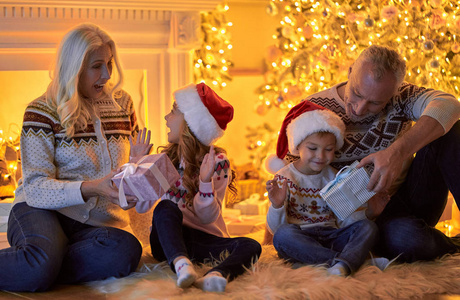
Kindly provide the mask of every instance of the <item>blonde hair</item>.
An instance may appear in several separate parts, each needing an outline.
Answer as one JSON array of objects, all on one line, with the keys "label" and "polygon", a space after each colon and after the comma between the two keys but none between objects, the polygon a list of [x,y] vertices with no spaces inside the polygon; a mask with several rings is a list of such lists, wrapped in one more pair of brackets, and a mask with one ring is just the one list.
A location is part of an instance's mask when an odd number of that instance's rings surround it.
[{"label": "blonde hair", "polygon": [[110,79],[104,87],[103,91],[113,102],[118,109],[119,106],[114,99],[118,96],[117,92],[120,90],[123,83],[123,75],[115,44],[111,37],[103,30],[95,24],[85,23],[77,26],[72,29],[65,35],[60,44],[57,51],[54,69],[51,74],[51,82],[48,87],[46,94],[47,104],[56,111],[67,136],[72,137],[77,130],[82,130],[86,129],[90,117],[91,103],[83,98],[79,91],[79,84],[80,76],[87,66],[90,54],[91,54],[103,45],[108,45],[112,51],[115,68],[113,73]]},{"label": "blonde hair", "polygon": [[381,80],[387,71],[391,72],[395,76],[396,80],[396,89],[398,89],[402,83],[404,79],[406,72],[406,64],[403,58],[394,50],[390,48],[385,46],[375,45],[371,45],[371,46],[362,51],[355,63],[360,63],[369,62],[373,65],[372,72],[375,81]]},{"label": "blonde hair", "polygon": [[[191,131],[184,119],[183,129],[178,143],[169,143],[168,145],[159,147],[158,151],[162,153],[166,153],[176,168],[178,168],[182,160],[184,166],[183,184],[187,191],[185,198],[186,203],[188,208],[193,205],[193,200],[199,188],[199,175],[201,163],[204,157],[209,151],[210,147],[203,144],[199,141]],[[236,186],[236,175],[235,170],[231,169],[232,174],[231,178],[232,178],[228,185],[228,189],[230,192],[231,199],[236,198],[237,191]],[[214,147],[216,154],[223,153],[227,152],[222,148],[216,146]]]}]

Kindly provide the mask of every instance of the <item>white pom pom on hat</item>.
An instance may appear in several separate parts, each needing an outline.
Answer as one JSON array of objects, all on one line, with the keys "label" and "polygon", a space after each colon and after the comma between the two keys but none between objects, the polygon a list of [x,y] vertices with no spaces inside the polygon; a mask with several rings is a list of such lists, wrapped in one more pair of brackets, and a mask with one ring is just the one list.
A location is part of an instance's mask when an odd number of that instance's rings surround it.
[{"label": "white pom pom on hat", "polygon": [[286,162],[284,161],[285,160],[280,158],[275,154],[269,154],[265,160],[265,168],[269,173],[274,174],[286,165]]},{"label": "white pom pom on hat", "polygon": [[343,122],[339,116],[323,107],[308,101],[303,101],[292,108],[286,116],[282,124],[279,135],[277,145],[276,155],[269,155],[265,162],[265,167],[269,173],[274,174],[288,163],[283,160],[288,151],[294,155],[298,154],[297,146],[308,136],[314,133],[321,132],[329,132],[335,135],[337,143],[337,149],[340,149],[343,145],[345,126]]}]

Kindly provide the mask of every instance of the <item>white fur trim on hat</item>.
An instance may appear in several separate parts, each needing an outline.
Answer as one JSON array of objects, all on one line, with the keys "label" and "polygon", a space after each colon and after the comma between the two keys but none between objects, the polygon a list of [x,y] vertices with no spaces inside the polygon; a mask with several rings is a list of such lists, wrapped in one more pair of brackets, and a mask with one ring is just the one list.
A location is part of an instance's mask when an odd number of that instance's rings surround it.
[{"label": "white fur trim on hat", "polygon": [[174,92],[174,97],[180,111],[184,114],[184,118],[191,131],[201,143],[208,146],[212,144],[224,134],[224,130],[220,128],[217,122],[203,103],[197,91],[195,84],[190,84]]},{"label": "white fur trim on hat", "polygon": [[336,148],[340,149],[343,145],[345,126],[339,116],[332,112],[327,110],[318,110],[308,111],[291,121],[291,122],[287,127],[288,147],[291,154],[297,155],[298,153],[297,146],[308,136],[314,133],[321,132],[330,132],[334,134],[336,138]]}]

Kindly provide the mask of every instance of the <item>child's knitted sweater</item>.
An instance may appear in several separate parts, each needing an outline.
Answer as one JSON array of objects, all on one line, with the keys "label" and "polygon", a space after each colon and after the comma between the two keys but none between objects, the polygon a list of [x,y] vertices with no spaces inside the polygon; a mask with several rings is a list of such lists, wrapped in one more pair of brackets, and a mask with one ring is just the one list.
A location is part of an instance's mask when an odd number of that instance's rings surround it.
[{"label": "child's knitted sweater", "polygon": [[319,191],[329,182],[335,178],[335,170],[329,166],[323,169],[319,174],[313,175],[307,175],[303,174],[296,169],[292,162],[277,172],[275,176],[275,180],[280,188],[286,179],[288,182],[288,189],[286,199],[283,207],[277,209],[270,205],[267,217],[267,223],[271,232],[275,233],[279,226],[283,224],[296,224],[302,226],[315,226],[319,225],[336,227],[336,217],[319,194]]},{"label": "child's knitted sweater", "polygon": [[[215,171],[210,183],[204,183],[200,181],[199,190],[196,194],[193,201],[193,205],[187,207],[185,201],[186,189],[183,185],[183,169],[179,167],[178,171],[181,177],[176,183],[175,187],[170,189],[161,197],[161,201],[168,200],[175,202],[183,214],[183,224],[189,227],[220,237],[230,237],[222,215],[222,205],[228,185],[232,179],[232,175],[229,161],[224,153],[216,154]],[[136,204],[136,210],[140,213],[146,212],[153,206],[156,201],[144,201]]]},{"label": "child's knitted sweater", "polygon": [[84,202],[80,189],[82,182],[101,178],[128,161],[130,145],[128,137],[138,130],[132,100],[126,92],[122,92],[119,98],[115,99],[121,109],[115,106],[109,98],[100,100],[94,103],[95,113],[90,121],[86,130],[77,132],[71,139],[67,138],[56,111],[47,106],[44,94],[32,102],[26,107],[21,135],[21,155],[23,176],[17,189],[14,204],[25,201],[29,206],[46,209],[56,210],[65,215],[80,222],[95,226],[104,226],[125,227],[128,223],[128,214],[118,206],[103,198],[93,197]]}]

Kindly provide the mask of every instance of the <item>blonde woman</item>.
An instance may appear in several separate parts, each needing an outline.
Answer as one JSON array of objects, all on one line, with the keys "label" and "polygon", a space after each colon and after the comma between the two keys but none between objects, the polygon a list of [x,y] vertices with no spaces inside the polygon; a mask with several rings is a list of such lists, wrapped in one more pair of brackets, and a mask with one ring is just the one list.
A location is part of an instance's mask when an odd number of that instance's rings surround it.
[{"label": "blonde woman", "polygon": [[[80,24],[65,35],[58,48],[52,80],[45,94],[30,103],[25,111],[21,137],[21,152],[23,173],[9,219],[7,236],[11,247],[0,251],[0,289],[12,291],[42,291],[50,289],[55,283],[75,283],[125,276],[136,269],[143,249],[134,235],[119,229],[128,225],[128,214],[119,206],[117,189],[111,184],[111,178],[119,167],[129,159],[131,137],[139,131],[131,97],[121,89],[123,76],[114,41],[98,26],[91,24]],[[130,153],[134,156],[148,152],[149,148],[135,147],[140,153]]]}]

